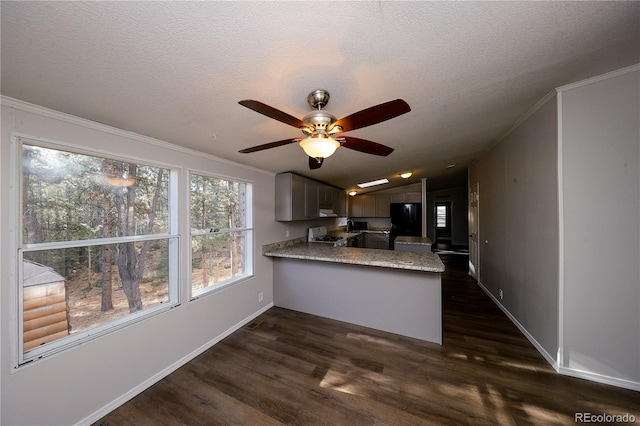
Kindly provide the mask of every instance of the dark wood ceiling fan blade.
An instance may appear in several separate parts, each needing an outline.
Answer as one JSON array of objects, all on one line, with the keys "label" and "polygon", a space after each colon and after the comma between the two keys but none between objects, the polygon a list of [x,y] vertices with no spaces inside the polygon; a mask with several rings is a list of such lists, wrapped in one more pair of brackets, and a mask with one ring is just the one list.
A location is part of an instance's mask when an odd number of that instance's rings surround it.
[{"label": "dark wood ceiling fan blade", "polygon": [[378,143],[363,139],[347,136],[341,136],[338,140],[344,139],[346,141],[340,146],[347,148],[365,153],[381,156],[387,156],[392,153],[394,149],[384,145]]},{"label": "dark wood ceiling fan blade", "polygon": [[339,125],[344,133],[345,132],[365,127],[385,121],[411,111],[410,107],[403,99],[397,99],[365,109],[338,120],[329,127],[329,131]]},{"label": "dark wood ceiling fan blade", "polygon": [[313,130],[309,124],[291,115],[256,100],[240,100],[239,104],[268,117],[297,128],[309,128]]},{"label": "dark wood ceiling fan blade", "polygon": [[302,139],[298,138],[291,138],[289,139],[281,140],[268,143],[244,149],[239,151],[241,153],[250,153],[277,147],[282,146],[296,142],[298,142]]},{"label": "dark wood ceiling fan blade", "polygon": [[309,157],[309,169],[312,170],[320,168],[322,166],[324,159],[325,158],[319,158]]}]

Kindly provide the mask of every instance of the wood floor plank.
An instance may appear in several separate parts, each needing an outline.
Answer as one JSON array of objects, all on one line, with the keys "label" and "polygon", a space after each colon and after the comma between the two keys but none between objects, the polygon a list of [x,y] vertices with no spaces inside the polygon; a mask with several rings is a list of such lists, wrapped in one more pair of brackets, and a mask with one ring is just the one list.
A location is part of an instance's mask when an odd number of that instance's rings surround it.
[{"label": "wood floor plank", "polygon": [[574,412],[632,414],[640,423],[640,393],[557,374],[515,326],[467,274],[465,258],[442,256],[447,269],[443,276],[443,346],[364,327],[280,308],[272,308],[181,368],[103,418],[96,425],[108,426],[133,425],[350,425],[531,425],[574,425]]}]

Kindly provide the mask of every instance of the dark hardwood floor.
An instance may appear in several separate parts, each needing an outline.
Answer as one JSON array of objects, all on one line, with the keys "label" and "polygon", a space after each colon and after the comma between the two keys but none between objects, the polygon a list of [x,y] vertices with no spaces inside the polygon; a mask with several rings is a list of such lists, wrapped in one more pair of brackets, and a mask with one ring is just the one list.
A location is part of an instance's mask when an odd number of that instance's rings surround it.
[{"label": "dark hardwood floor", "polygon": [[417,425],[433,424],[492,425],[539,425],[574,424],[574,413],[621,415],[629,413],[640,423],[640,393],[557,374],[527,340],[466,273],[467,256],[442,254],[447,270],[443,275],[444,342],[443,346],[280,308],[273,308],[150,388],[101,419],[96,425],[214,425],[221,424],[254,425],[290,424],[305,425]]}]

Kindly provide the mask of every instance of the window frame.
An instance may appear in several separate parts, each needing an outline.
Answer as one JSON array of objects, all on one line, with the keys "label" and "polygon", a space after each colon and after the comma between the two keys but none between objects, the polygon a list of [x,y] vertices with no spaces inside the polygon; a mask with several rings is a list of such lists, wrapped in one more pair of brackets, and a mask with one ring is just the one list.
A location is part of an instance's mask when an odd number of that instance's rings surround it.
[{"label": "window frame", "polygon": [[[102,150],[81,147],[68,143],[12,132],[10,139],[10,155],[12,160],[10,170],[10,198],[14,207],[9,209],[9,243],[14,254],[11,258],[10,279],[10,331],[12,362],[12,373],[41,360],[159,314],[169,311],[181,304],[180,285],[180,265],[179,202],[178,184],[180,173],[179,167],[132,157],[127,157]],[[54,242],[32,243],[25,244],[23,238],[23,229],[21,221],[23,205],[23,165],[22,148],[24,144],[54,150],[165,169],[169,172],[167,186],[168,222],[168,232],[130,236]],[[96,246],[129,242],[157,241],[166,239],[168,254],[168,272],[167,279],[168,301],[140,311],[64,337],[34,348],[24,351],[24,316],[23,297],[24,293],[23,266],[24,253],[65,248]]]},{"label": "window frame", "polygon": [[[202,170],[189,169],[187,173],[185,185],[187,189],[186,193],[187,203],[187,221],[189,225],[189,237],[187,254],[188,258],[188,290],[189,300],[193,301],[207,295],[212,294],[237,283],[253,278],[255,269],[254,228],[254,222],[253,205],[254,201],[253,190],[253,182],[244,179],[201,171]],[[194,175],[211,179],[220,179],[245,184],[245,227],[241,228],[219,228],[213,233],[202,230],[195,230],[191,229],[191,211],[192,201],[191,182]],[[246,266],[246,270],[243,274],[215,284],[198,289],[194,292],[192,275],[193,267],[193,237],[204,235],[215,235],[233,232],[242,232],[246,233],[246,250],[244,254],[244,262]]]}]

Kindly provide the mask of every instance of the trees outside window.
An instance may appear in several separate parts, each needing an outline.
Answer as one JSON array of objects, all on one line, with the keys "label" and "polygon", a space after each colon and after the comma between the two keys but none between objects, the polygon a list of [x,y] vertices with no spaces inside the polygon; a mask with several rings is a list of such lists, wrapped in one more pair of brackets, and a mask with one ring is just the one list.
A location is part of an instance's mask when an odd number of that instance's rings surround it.
[{"label": "trees outside window", "polygon": [[252,275],[252,239],[253,235],[251,215],[251,187],[249,183],[191,173],[190,178],[191,271],[191,293],[193,297],[239,280]]},{"label": "trees outside window", "polygon": [[[18,243],[19,298],[22,308],[19,313],[22,362],[69,345],[177,303],[177,228],[169,214],[171,204],[175,202],[169,193],[171,170],[155,166],[79,153],[60,147],[22,138],[18,144],[21,167],[20,194],[21,236]],[[25,265],[35,271],[49,271],[64,280],[64,302],[67,314],[67,333],[58,333],[48,338],[47,329],[49,303],[47,291],[41,291],[42,300],[26,302],[25,291],[35,295],[37,280],[25,285]],[[35,348],[24,347],[24,336],[36,329],[41,335]],[[28,302],[30,308],[37,305],[38,318],[24,317]]]}]

